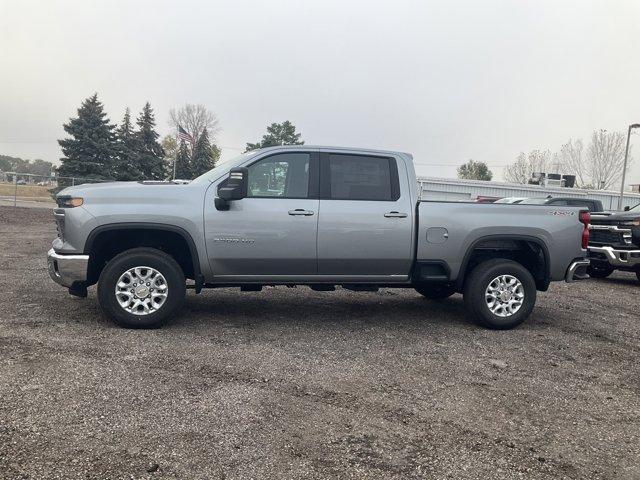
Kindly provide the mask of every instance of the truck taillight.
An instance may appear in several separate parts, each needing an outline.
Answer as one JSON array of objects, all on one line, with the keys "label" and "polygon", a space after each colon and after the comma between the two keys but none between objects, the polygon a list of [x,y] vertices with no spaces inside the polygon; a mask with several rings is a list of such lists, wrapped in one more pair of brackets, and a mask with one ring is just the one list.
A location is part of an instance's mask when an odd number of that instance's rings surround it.
[{"label": "truck taillight", "polygon": [[579,221],[583,224],[582,241],[582,248],[585,249],[588,247],[589,239],[589,235],[590,213],[587,211],[581,211],[579,214]]}]

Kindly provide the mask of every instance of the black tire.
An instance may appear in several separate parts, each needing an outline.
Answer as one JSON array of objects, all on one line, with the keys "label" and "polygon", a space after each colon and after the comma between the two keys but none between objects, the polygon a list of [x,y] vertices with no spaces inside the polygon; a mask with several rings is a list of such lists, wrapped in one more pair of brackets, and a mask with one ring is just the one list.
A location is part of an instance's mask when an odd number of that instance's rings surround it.
[{"label": "black tire", "polygon": [[639,282],[640,280],[640,271],[636,271],[635,273],[638,280]]},{"label": "black tire", "polygon": [[591,278],[605,278],[611,275],[615,270],[614,268],[607,264],[592,263],[588,268],[587,272]]},{"label": "black tire", "polygon": [[[493,259],[478,264],[466,278],[464,289],[464,302],[467,309],[479,324],[490,329],[510,329],[519,325],[527,319],[535,304],[537,291],[534,279],[530,272],[519,263],[506,259]],[[502,275],[508,275],[514,277],[521,283],[524,295],[522,303],[517,311],[509,316],[501,316],[491,311],[486,299],[486,291],[492,281]]]},{"label": "black tire", "polygon": [[[151,248],[136,248],[125,251],[110,260],[101,273],[98,284],[98,298],[101,307],[118,325],[127,328],[158,328],[168,319],[174,315],[184,302],[186,293],[186,284],[184,274],[180,266],[171,256],[159,250]],[[122,275],[130,269],[141,266],[148,267],[154,269],[164,277],[168,288],[166,298],[161,306],[156,310],[148,314],[138,315],[129,312],[119,304],[115,294],[116,284]]]},{"label": "black tire", "polygon": [[422,283],[414,286],[415,290],[426,298],[434,300],[438,300],[445,299],[456,293],[455,285],[444,283]]}]

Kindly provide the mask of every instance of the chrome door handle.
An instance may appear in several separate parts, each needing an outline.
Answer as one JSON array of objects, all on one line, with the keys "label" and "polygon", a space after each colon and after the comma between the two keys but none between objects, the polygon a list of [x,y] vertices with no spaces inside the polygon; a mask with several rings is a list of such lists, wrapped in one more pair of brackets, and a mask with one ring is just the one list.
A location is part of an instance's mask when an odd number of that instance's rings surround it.
[{"label": "chrome door handle", "polygon": [[384,214],[384,217],[389,218],[405,218],[409,215],[407,213],[403,213],[395,211],[391,211]]},{"label": "chrome door handle", "polygon": [[294,210],[290,210],[289,209],[288,214],[294,216],[310,216],[314,215],[314,211],[307,210],[303,209],[296,209]]}]

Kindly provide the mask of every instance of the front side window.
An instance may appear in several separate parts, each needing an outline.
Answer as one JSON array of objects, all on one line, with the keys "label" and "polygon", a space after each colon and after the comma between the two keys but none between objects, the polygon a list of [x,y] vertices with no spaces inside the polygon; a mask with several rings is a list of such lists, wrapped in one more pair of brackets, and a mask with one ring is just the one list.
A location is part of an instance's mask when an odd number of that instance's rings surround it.
[{"label": "front side window", "polygon": [[306,153],[286,153],[270,156],[255,163],[248,167],[248,197],[296,198],[308,198],[310,154]]},{"label": "front side window", "polygon": [[379,157],[341,154],[328,154],[330,185],[330,199],[388,201],[397,200],[397,195],[393,186],[393,182],[397,182],[397,173],[392,180],[392,166],[395,167],[394,160],[384,157]]}]

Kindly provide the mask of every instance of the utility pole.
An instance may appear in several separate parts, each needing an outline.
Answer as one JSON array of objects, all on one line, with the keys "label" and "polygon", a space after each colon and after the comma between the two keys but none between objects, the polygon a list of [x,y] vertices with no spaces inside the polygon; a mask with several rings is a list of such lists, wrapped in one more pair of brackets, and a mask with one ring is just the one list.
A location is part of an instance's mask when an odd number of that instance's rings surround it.
[{"label": "utility pole", "polygon": [[636,128],[640,128],[640,124],[631,124],[628,128],[628,133],[627,137],[625,153],[621,184],[619,201],[618,204],[618,210],[622,210],[625,181],[626,173],[630,143],[630,137],[632,129]]}]

